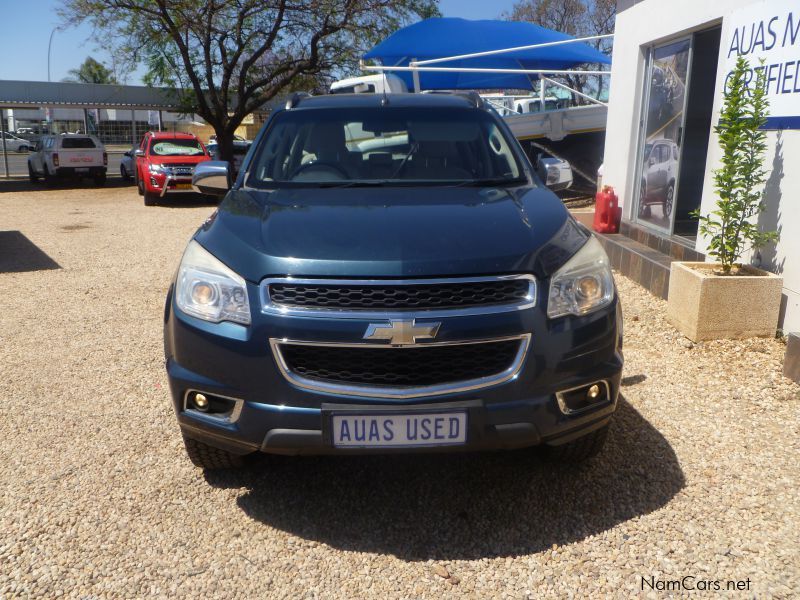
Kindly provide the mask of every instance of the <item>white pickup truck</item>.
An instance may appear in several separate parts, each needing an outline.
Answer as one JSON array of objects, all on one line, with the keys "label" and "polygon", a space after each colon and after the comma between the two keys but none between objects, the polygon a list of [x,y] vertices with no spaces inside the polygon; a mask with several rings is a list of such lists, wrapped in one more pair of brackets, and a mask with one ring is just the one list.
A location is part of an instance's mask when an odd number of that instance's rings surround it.
[{"label": "white pickup truck", "polygon": [[107,166],[107,154],[103,145],[95,136],[75,134],[45,135],[37,144],[35,151],[28,157],[28,165],[29,177],[32,182],[38,181],[41,176],[47,184],[53,184],[58,178],[75,177],[91,177],[97,185],[105,185]]}]

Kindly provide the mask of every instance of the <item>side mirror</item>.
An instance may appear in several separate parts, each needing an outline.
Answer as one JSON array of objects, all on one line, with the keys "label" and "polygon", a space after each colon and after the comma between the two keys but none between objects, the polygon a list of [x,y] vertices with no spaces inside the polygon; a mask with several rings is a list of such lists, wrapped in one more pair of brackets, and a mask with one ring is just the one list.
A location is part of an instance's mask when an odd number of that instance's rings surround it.
[{"label": "side mirror", "polygon": [[192,179],[192,185],[194,189],[200,193],[217,196],[223,196],[230,190],[231,184],[231,170],[228,161],[205,161],[196,166]]},{"label": "side mirror", "polygon": [[649,166],[654,166],[656,161],[654,156],[650,156],[649,160],[648,161]]},{"label": "side mirror", "polygon": [[137,157],[141,157],[145,156],[145,153],[143,149],[137,148],[134,152],[134,156]]},{"label": "side mirror", "polygon": [[547,187],[554,191],[558,191],[566,189],[572,185],[573,179],[573,173],[569,162],[560,159],[540,157],[537,161],[536,168],[538,174]]}]

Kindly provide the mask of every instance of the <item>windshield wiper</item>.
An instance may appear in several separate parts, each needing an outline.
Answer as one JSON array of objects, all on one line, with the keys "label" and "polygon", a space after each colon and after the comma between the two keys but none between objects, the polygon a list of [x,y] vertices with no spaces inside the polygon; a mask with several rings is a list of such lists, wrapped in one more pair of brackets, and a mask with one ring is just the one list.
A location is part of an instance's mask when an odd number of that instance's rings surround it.
[{"label": "windshield wiper", "polygon": [[393,173],[390,179],[396,179],[399,174],[402,170],[412,155],[416,153],[419,147],[419,143],[416,142],[411,145],[409,150],[399,165]]},{"label": "windshield wiper", "polygon": [[[389,183],[390,183],[390,180],[356,180],[342,181],[320,182],[316,184],[316,187],[323,188],[338,188],[361,187],[380,187]],[[312,184],[315,182],[308,182]]]},{"label": "windshield wiper", "polygon": [[483,187],[502,186],[517,185],[527,183],[526,179],[521,177],[515,178],[500,177],[498,178],[474,179],[461,182],[454,184],[453,187]]}]

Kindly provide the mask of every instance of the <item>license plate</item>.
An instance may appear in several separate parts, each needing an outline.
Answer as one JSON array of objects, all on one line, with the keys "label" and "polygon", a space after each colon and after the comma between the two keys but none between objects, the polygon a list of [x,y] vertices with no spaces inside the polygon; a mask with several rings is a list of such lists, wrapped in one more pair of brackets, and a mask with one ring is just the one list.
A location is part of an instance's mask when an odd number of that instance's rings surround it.
[{"label": "license plate", "polygon": [[180,190],[191,190],[193,186],[189,183],[177,183],[175,187]]},{"label": "license plate", "polygon": [[85,168],[86,167],[82,168],[76,168],[75,171],[80,173],[81,172],[89,172],[89,168]]},{"label": "license plate", "polygon": [[467,423],[467,412],[449,412],[445,413],[380,414],[356,415],[352,414],[342,415],[334,414],[332,418],[332,438],[334,447],[371,447],[378,448],[457,445],[466,443]]}]

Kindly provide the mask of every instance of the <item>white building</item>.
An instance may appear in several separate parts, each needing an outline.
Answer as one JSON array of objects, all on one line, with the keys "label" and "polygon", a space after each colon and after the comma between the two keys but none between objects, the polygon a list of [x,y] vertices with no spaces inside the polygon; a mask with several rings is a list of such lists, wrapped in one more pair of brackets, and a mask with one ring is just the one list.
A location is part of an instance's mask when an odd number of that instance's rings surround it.
[{"label": "white building", "polygon": [[764,60],[771,108],[768,137],[767,166],[770,171],[765,193],[767,208],[759,223],[766,229],[780,229],[780,243],[747,256],[752,263],[781,274],[784,279],[784,305],[781,326],[785,332],[800,331],[800,170],[792,169],[800,157],[800,2],[793,0],[618,0],[604,164],[603,183],[613,186],[623,206],[623,234],[633,239],[634,258],[624,263],[618,251],[611,259],[632,277],[661,296],[666,296],[663,268],[669,269],[669,260],[660,260],[655,250],[677,259],[693,259],[706,250],[706,241],[697,235],[697,221],[688,213],[699,208],[704,215],[714,209],[716,201],[712,173],[719,166],[720,150],[712,127],[718,120],[725,80],[739,53],[745,55],[753,66]]}]

